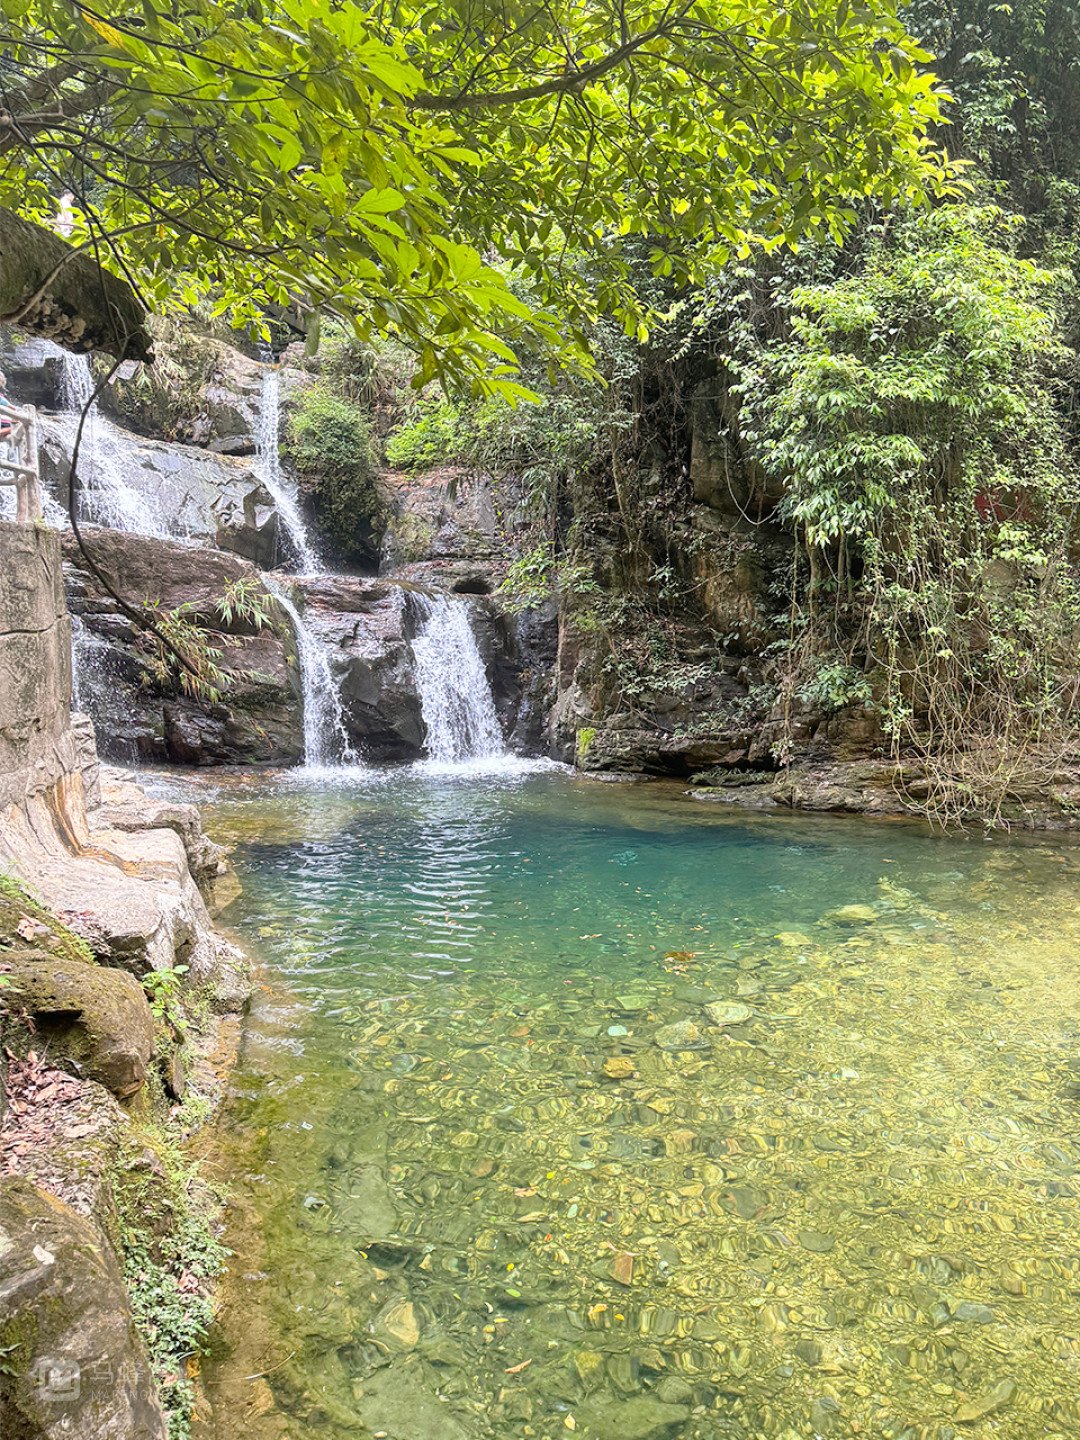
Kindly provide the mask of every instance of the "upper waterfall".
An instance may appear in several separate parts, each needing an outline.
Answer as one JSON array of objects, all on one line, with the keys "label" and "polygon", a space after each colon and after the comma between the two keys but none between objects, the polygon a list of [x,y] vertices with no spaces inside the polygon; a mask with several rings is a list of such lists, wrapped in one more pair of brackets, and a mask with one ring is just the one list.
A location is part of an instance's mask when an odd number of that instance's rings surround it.
[{"label": "upper waterfall", "polygon": [[296,494],[283,473],[280,461],[280,374],[276,367],[268,364],[263,372],[261,396],[255,438],[260,477],[274,500],[280,521],[295,551],[300,573],[318,574],[324,571],[309,537]]},{"label": "upper waterfall", "polygon": [[168,538],[171,533],[147,498],[129,483],[127,476],[132,464],[131,455],[112,427],[100,414],[97,403],[93,401],[94,383],[88,358],[65,350],[61,354],[61,398],[64,427],[73,446],[81,413],[87,409],[80,448],[78,471],[81,482],[79,518],[113,529],[156,538]]},{"label": "upper waterfall", "polygon": [[426,746],[430,760],[440,765],[496,759],[506,753],[491,686],[470,622],[468,603],[442,595],[428,596],[417,594],[415,598],[423,616],[421,626],[412,643],[422,716],[426,729]]}]

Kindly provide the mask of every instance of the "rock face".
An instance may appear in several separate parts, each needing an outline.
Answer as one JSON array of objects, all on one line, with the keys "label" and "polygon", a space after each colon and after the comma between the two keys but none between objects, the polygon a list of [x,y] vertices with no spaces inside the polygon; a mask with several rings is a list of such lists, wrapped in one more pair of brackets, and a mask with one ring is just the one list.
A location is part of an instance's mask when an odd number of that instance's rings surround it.
[{"label": "rock face", "polygon": [[18,1177],[0,1181],[0,1345],[5,1349],[5,1363],[0,1369],[0,1434],[30,1440],[166,1440],[166,1428],[144,1348],[135,1332],[128,1300],[116,1261],[94,1226],[58,1200]]},{"label": "rock face", "polygon": [[501,580],[512,552],[507,542],[506,522],[489,477],[458,467],[443,467],[415,475],[391,471],[381,477],[381,489],[389,516],[380,559],[380,572],[462,593],[489,594]]},{"label": "rock face", "polygon": [[[173,828],[154,828],[155,811],[145,813],[140,827],[131,789],[120,796],[124,828],[113,826],[108,803],[102,803],[98,767],[86,727],[72,722],[68,627],[59,590],[60,538],[36,526],[0,525],[0,746],[0,867],[27,882],[54,913],[70,915],[100,961],[137,975],[183,963],[216,994],[223,1009],[241,1002],[246,991],[235,951],[214,931],[187,857],[198,848],[197,827],[190,815]],[[116,562],[117,548],[100,550],[102,568]],[[223,563],[244,565],[233,557],[222,556]],[[203,852],[202,865],[211,866],[210,852]],[[174,593],[163,580],[163,593]]]},{"label": "rock face", "polygon": [[383,580],[335,576],[316,576],[290,582],[303,601],[304,620],[327,648],[339,686],[350,740],[367,759],[415,759],[422,751],[424,730],[410,644],[413,629],[408,602],[409,588]]},{"label": "rock face", "polygon": [[[112,452],[112,462],[122,468],[124,483],[145,502],[150,512],[169,535],[226,550],[242,556],[262,568],[270,568],[278,561],[279,539],[278,517],[273,500],[249,462],[194,446],[131,435],[100,415],[95,420],[95,436],[100,446]],[[47,459],[43,469],[43,483],[64,508],[68,508],[68,479],[75,429],[74,421],[67,417],[41,417],[41,442]]]},{"label": "rock face", "polygon": [[[2,525],[0,529],[0,872],[17,884],[3,887],[5,987],[2,1156],[5,1175],[0,1190],[0,1433],[23,1440],[166,1440],[166,1425],[106,1226],[111,1215],[110,1186],[125,1116],[115,1097],[129,1098],[142,1086],[155,1050],[155,1024],[139,977],[150,970],[184,972],[219,1010],[242,1008],[249,993],[241,954],[214,930],[196,876],[208,890],[219,881],[224,856],[203,837],[196,815],[183,807],[149,804],[129,779],[101,773],[87,722],[71,715],[70,630],[62,602],[60,537],[42,527]],[[25,1039],[25,1018],[35,1022],[34,1040],[56,1063],[42,1084],[39,1054],[9,1051],[14,1015]],[[6,1104],[16,1074],[20,1099]]]},{"label": "rock face", "polygon": [[28,795],[45,793],[66,774],[78,768],[76,743],[69,725],[70,667],[70,627],[65,604],[58,550],[52,538],[37,527],[0,522],[0,811]]},{"label": "rock face", "polygon": [[[232,681],[220,703],[196,701],[177,686],[161,687],[148,673],[144,636],[107,593],[71,536],[65,536],[64,551],[69,567],[70,604],[76,620],[76,654],[80,702],[92,709],[102,728],[105,753],[123,760],[166,760],[187,764],[292,762],[303,753],[302,707],[292,628],[261,586],[259,573],[251,563],[227,552],[105,530],[85,529],[84,540],[94,565],[125,600],[138,608],[148,601],[165,611],[181,606],[209,632],[210,643],[221,651],[218,663]],[[241,583],[260,595],[273,620],[261,629],[237,617],[226,620],[217,605],[228,587]]]}]

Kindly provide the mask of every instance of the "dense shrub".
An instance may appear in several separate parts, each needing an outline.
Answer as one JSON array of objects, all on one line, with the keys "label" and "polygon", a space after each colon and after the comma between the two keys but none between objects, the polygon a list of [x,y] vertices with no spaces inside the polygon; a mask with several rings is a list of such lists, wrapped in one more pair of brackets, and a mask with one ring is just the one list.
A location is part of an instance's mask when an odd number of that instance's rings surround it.
[{"label": "dense shrub", "polygon": [[361,404],[333,391],[326,382],[319,382],[302,391],[290,412],[286,435],[286,455],[298,473],[304,491],[311,497],[319,528],[329,547],[343,560],[361,562],[371,559],[377,547],[382,510],[377,482],[378,464],[368,416]]}]

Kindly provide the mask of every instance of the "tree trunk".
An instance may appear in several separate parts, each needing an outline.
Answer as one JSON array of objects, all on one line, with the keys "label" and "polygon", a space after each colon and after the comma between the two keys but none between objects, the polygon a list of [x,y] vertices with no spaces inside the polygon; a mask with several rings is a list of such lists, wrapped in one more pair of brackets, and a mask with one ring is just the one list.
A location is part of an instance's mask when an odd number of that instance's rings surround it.
[{"label": "tree trunk", "polygon": [[152,360],[152,339],[145,327],[146,313],[132,288],[123,280],[100,267],[89,251],[77,251],[54,232],[26,221],[9,210],[0,208],[0,322],[15,325],[78,353],[99,349],[121,359]]}]

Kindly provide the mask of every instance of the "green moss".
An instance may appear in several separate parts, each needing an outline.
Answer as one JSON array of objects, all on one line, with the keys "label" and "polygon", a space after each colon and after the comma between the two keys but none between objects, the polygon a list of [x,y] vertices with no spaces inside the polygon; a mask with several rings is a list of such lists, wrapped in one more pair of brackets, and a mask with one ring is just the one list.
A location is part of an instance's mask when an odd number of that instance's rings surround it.
[{"label": "green moss", "polygon": [[291,411],[286,438],[286,453],[299,475],[304,488],[312,497],[319,525],[337,553],[348,559],[369,556],[382,519],[382,505],[376,482],[378,469],[368,416],[361,405],[318,382],[300,393]]},{"label": "green moss", "polygon": [[75,934],[31,896],[23,884],[12,876],[0,873],[0,960],[5,947],[25,945],[28,937],[19,933],[19,926],[28,920],[46,928],[47,934],[37,934],[32,938],[35,946],[67,959],[95,963],[95,958],[87,942]]},{"label": "green moss", "polygon": [[584,764],[597,735],[597,728],[589,726],[578,729],[576,733],[576,759],[579,766]]}]

